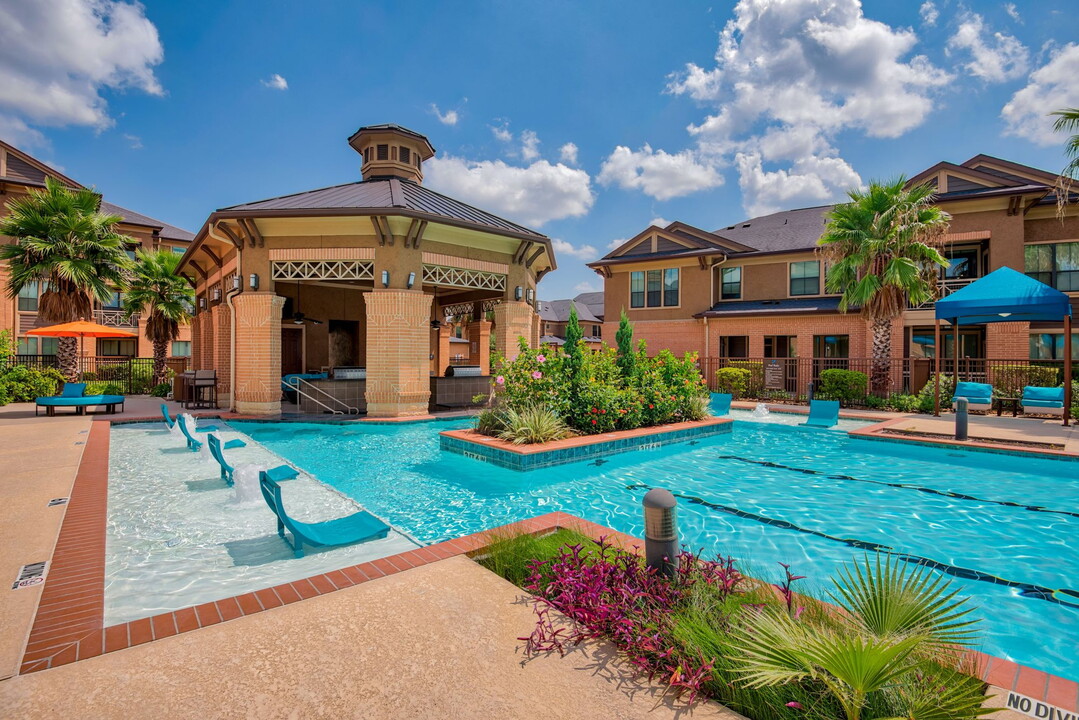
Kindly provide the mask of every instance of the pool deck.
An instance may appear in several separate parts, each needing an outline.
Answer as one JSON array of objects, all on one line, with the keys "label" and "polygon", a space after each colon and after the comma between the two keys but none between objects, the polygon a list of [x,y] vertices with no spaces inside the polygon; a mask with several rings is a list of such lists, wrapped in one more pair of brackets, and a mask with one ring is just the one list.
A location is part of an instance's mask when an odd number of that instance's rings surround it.
[{"label": "pool deck", "polygon": [[[484,536],[471,536],[235,598],[106,629],[99,611],[81,612],[75,607],[95,592],[94,577],[103,573],[104,519],[109,421],[155,417],[160,400],[134,397],[122,415],[34,418],[31,404],[0,407],[0,460],[10,471],[0,479],[0,523],[6,528],[4,570],[13,581],[22,564],[52,558],[46,584],[2,592],[0,616],[0,701],[13,717],[160,717],[165,706],[178,717],[322,715],[376,717],[397,716],[508,717],[542,706],[549,717],[675,717],[687,708],[663,697],[661,687],[638,680],[614,659],[610,648],[597,643],[563,659],[543,658],[524,662],[517,639],[532,624],[531,608],[517,601],[520,592],[462,555],[485,545]],[[998,707],[1010,689],[1074,712],[1079,706],[1079,684],[983,655],[979,666]],[[518,524],[527,531],[570,525],[594,535],[612,533],[623,545],[638,541],[559,512]],[[737,718],[735,714],[711,703],[693,707],[693,716]],[[36,657],[28,645],[33,627],[38,645],[56,648]],[[887,422],[908,420],[909,416],[885,413],[870,416]],[[48,508],[49,499],[71,496],[71,503]],[[39,607],[44,589],[53,593],[53,603]],[[1004,710],[993,717],[1019,718]],[[946,423],[950,418],[915,417]]]}]

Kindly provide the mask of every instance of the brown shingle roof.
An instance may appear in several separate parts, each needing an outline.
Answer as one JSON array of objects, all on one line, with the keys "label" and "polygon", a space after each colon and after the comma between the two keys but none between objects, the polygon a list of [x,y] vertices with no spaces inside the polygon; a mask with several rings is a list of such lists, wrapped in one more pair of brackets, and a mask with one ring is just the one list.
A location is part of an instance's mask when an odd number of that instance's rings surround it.
[{"label": "brown shingle roof", "polygon": [[193,240],[194,234],[182,229],[103,200],[100,206],[100,212],[120,216],[129,224],[158,229],[160,238],[189,242]]}]

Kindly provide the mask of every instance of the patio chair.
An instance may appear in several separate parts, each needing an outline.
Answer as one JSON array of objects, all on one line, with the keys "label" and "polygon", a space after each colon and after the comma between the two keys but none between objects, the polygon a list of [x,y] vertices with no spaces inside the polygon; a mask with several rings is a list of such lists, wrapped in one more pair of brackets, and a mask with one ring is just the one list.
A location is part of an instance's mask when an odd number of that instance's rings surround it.
[{"label": "patio chair", "polygon": [[987,383],[967,382],[957,382],[952,400],[952,408],[955,409],[957,399],[962,397],[967,399],[969,410],[989,411],[992,407],[993,386]]},{"label": "patio chair", "polygon": [[810,400],[810,411],[807,421],[801,424],[808,426],[827,428],[833,427],[838,423],[840,406],[839,401],[817,400]]},{"label": "patio chair", "polygon": [[221,479],[225,481],[227,485],[232,486],[234,481],[233,475],[235,468],[227,463],[223,454],[223,450],[237,448],[247,446],[242,440],[236,439],[230,440],[222,444],[219,437],[214,434],[210,434],[207,438],[210,454],[218,463],[221,469]]},{"label": "patio chair", "polygon": [[729,393],[711,393],[710,409],[713,415],[717,417],[725,416],[730,413],[733,396]]},{"label": "patio chair", "polygon": [[1063,416],[1064,412],[1064,387],[1048,387],[1024,386],[1021,401],[1022,408],[1024,413],[1043,414]]},{"label": "patio chair", "polygon": [[[283,506],[279,484],[270,477],[267,471],[261,471],[260,476],[260,486],[264,499],[277,518],[278,535],[293,549],[296,558],[304,557],[304,545],[315,547],[332,547],[357,543],[374,539],[385,538],[391,527],[364,509],[348,516],[318,523],[308,523],[295,520],[288,515]],[[291,542],[285,532],[286,528],[292,537]]]}]

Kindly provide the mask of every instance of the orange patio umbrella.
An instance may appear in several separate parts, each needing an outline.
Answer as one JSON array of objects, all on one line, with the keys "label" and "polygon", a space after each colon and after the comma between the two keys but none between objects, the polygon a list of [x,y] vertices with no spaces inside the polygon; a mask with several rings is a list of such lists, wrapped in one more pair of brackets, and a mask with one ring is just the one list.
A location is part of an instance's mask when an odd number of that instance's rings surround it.
[{"label": "orange patio umbrella", "polygon": [[34,329],[27,332],[27,335],[51,337],[80,337],[80,356],[83,349],[83,338],[89,337],[96,338],[138,338],[137,334],[115,328],[84,320],[66,323]]}]

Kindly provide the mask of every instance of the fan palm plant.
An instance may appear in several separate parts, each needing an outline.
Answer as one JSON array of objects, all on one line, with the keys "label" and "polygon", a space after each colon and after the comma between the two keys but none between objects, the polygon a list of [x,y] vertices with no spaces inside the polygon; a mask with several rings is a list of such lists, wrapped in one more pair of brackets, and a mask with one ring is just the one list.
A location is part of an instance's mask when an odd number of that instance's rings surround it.
[{"label": "fan palm plant", "polygon": [[176,271],[183,256],[170,251],[149,252],[140,250],[136,254],[136,262],[124,296],[123,307],[128,317],[148,312],[148,317],[144,325],[146,338],[153,344],[153,383],[158,384],[165,381],[167,348],[169,343],[178,339],[180,326],[190,321],[190,309],[194,301],[194,291],[184,277]]},{"label": "fan palm plant", "polygon": [[891,355],[891,325],[910,304],[919,305],[937,297],[939,269],[949,265],[941,250],[951,216],[933,204],[935,189],[925,184],[906,189],[906,179],[901,177],[886,183],[872,181],[867,189],[847,192],[851,202],[838,205],[828,214],[825,232],[818,243],[830,264],[826,278],[826,290],[841,294],[840,311],[856,306],[870,325],[873,339],[871,385],[876,392],[886,391],[889,383],[889,362]]},{"label": "fan palm plant", "polygon": [[[51,178],[46,178],[46,186],[8,204],[9,213],[0,223],[0,233],[14,238],[14,243],[0,246],[0,259],[10,263],[7,291],[12,298],[34,283],[45,289],[39,298],[38,317],[46,323],[55,324],[92,318],[93,300],[107,301],[115,288],[124,285],[126,271],[131,265],[125,247],[134,240],[117,232],[115,226],[123,219],[119,216],[100,213],[100,196],[90,189],[83,188],[71,189]],[[60,369],[68,378],[74,379],[77,372],[77,342],[75,338],[58,338],[57,357]]]},{"label": "fan palm plant", "polygon": [[1071,133],[1065,144],[1065,151],[1069,161],[1059,176],[1057,197],[1058,213],[1063,216],[1064,209],[1068,203],[1072,185],[1079,174],[1079,108],[1067,108],[1049,113],[1057,116],[1054,125],[1054,131]]},{"label": "fan palm plant", "polygon": [[[734,633],[735,654],[731,658],[744,683],[750,687],[774,686],[795,682],[819,683],[840,704],[846,720],[860,720],[874,707],[907,708],[902,717],[964,719],[983,715],[981,682],[958,671],[959,660],[956,650],[972,644],[974,637],[965,602],[949,590],[949,583],[922,567],[910,571],[898,559],[877,557],[875,564],[868,559],[839,575],[832,598],[842,609],[831,624],[808,622],[782,609],[766,609],[752,617]],[[934,678],[932,684],[924,681],[926,676]]]}]

